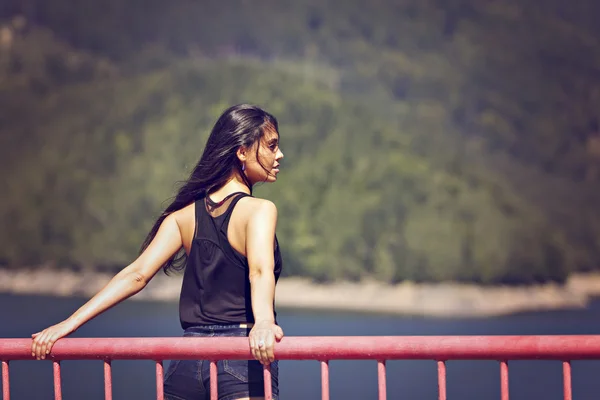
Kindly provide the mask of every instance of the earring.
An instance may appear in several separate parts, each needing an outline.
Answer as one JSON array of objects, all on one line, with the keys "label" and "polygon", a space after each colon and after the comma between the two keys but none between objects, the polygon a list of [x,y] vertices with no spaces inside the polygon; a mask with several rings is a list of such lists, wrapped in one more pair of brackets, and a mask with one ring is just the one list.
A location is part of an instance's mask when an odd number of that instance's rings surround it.
[{"label": "earring", "polygon": [[242,171],[245,171],[245,163],[242,163]]}]

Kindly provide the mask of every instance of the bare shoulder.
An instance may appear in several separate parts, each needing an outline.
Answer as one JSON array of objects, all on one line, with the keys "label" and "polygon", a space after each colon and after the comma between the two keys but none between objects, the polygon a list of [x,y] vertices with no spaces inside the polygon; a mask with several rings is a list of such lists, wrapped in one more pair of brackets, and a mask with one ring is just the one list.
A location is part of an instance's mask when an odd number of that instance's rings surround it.
[{"label": "bare shoulder", "polygon": [[253,197],[248,196],[241,199],[238,204],[243,211],[246,220],[249,221],[256,219],[264,220],[265,219],[277,220],[277,209],[276,204],[269,200]]},{"label": "bare shoulder", "polygon": [[172,214],[175,219],[180,226],[189,224],[191,222],[193,223],[195,219],[195,205],[196,204],[192,203],[176,211]]},{"label": "bare shoulder", "polygon": [[191,241],[192,243],[195,227],[195,207],[194,203],[192,203],[176,211],[167,218],[172,217],[175,221],[178,227],[181,237],[183,246],[188,254],[191,248]]},{"label": "bare shoulder", "polygon": [[262,214],[266,213],[269,214],[274,213],[276,216],[277,210],[276,204],[269,200],[253,197],[248,196],[240,199],[239,204],[252,214],[260,213]]}]

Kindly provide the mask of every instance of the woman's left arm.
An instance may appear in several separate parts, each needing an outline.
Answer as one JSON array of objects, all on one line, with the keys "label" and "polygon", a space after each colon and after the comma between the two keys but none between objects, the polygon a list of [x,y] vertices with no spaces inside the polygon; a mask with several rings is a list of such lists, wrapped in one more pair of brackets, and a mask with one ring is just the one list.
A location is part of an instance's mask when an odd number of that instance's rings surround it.
[{"label": "woman's left arm", "polygon": [[275,294],[274,255],[275,234],[277,219],[277,208],[271,201],[262,200],[248,222],[246,236],[246,251],[249,267],[249,277],[251,288],[251,300],[255,323],[249,335],[250,346],[254,357],[263,364],[270,364],[274,359],[274,346],[275,340],[281,340],[284,331],[275,323],[273,306]]}]

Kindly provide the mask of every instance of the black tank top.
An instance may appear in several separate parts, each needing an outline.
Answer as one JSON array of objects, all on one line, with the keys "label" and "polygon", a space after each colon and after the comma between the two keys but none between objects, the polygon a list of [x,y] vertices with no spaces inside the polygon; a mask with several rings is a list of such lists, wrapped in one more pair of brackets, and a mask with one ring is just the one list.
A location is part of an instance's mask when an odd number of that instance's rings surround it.
[{"label": "black tank top", "polygon": [[[227,324],[254,322],[254,316],[252,311],[248,261],[244,256],[231,247],[227,237],[227,230],[232,212],[239,199],[250,195],[242,192],[236,192],[226,197],[220,204],[209,213],[205,198],[195,201],[195,231],[184,274],[179,307],[181,325],[183,329],[196,325]],[[282,267],[282,259],[278,243],[275,236],[275,279],[277,283]]]}]

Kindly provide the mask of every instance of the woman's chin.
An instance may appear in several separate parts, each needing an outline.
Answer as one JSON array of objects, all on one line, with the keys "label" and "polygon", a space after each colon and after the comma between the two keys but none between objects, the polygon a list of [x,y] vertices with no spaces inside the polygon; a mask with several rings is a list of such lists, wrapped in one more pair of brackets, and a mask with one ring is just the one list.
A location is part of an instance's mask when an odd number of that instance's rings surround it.
[{"label": "woman's chin", "polygon": [[277,181],[277,177],[273,175],[269,175],[269,176],[264,177],[261,179],[254,180],[250,180],[251,184],[254,186],[255,184],[268,183],[276,182]]},{"label": "woman's chin", "polygon": [[275,175],[269,175],[268,177],[267,175],[266,182],[275,182],[277,180],[277,176]]}]

